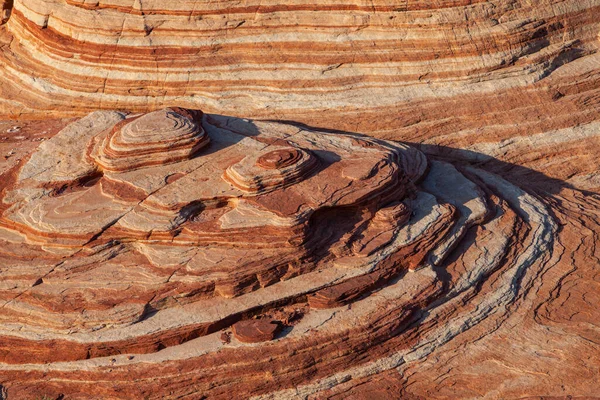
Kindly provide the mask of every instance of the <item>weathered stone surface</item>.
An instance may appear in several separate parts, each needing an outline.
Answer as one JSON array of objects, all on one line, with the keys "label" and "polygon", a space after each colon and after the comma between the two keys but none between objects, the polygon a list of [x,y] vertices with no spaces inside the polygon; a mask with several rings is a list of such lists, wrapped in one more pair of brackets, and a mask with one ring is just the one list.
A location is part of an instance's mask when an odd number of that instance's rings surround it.
[{"label": "weathered stone surface", "polygon": [[266,319],[252,319],[238,322],[231,327],[235,338],[244,343],[254,343],[268,341],[273,339],[279,330],[280,326],[277,321]]},{"label": "weathered stone surface", "polygon": [[205,398],[335,399],[358,398],[598,398],[600,315],[598,305],[600,150],[599,0],[382,1],[304,1],[20,0],[1,3],[0,50],[0,399]]},{"label": "weathered stone surface", "polygon": [[120,125],[113,128],[111,132],[98,140],[98,144],[92,149],[92,157],[101,169],[105,171],[118,172],[130,171],[153,165],[163,165],[190,159],[203,147],[207,145],[209,140],[200,124],[201,114],[179,109],[168,109],[157,111],[141,116],[133,121],[125,121]]},{"label": "weathered stone surface", "polygon": [[[420,368],[440,359],[456,372],[449,376],[456,382],[447,397],[470,397],[478,384],[462,383],[462,374],[501,373],[484,360],[504,358],[512,335],[528,336],[527,342],[515,349],[520,359],[504,359],[511,365],[526,357],[528,349],[564,348],[576,354],[594,348],[596,308],[578,303],[577,308],[586,312],[577,323],[556,300],[569,270],[595,254],[569,244],[581,220],[593,235],[597,234],[596,215],[572,210],[585,198],[587,210],[594,210],[595,197],[566,186],[544,196],[532,195],[499,175],[451,155],[438,160],[404,144],[348,134],[323,132],[282,123],[243,120],[172,108],[141,115],[109,111],[95,112],[77,121],[65,121],[43,141],[25,149],[18,163],[5,166],[1,181],[0,256],[2,263],[0,350],[1,383],[9,399],[64,395],[70,398],[173,397],[194,393],[220,398],[232,395],[278,398],[366,395],[371,389],[393,398],[408,394],[431,396],[433,388],[420,383],[439,376],[438,367]],[[596,386],[590,374],[599,360],[593,356],[582,364],[570,364],[571,375],[578,371],[577,394],[593,395]],[[524,385],[501,389],[512,396],[549,382],[523,371]],[[108,149],[110,143],[140,150],[133,158]],[[550,368],[563,359],[536,359],[540,368]],[[150,121],[166,139],[161,143],[143,121]],[[22,132],[43,129],[25,122]],[[571,335],[569,341],[558,344],[566,329]],[[552,379],[567,380],[563,370]],[[168,155],[169,144],[177,156]],[[482,370],[467,367],[482,364]]]},{"label": "weathered stone surface", "polygon": [[[147,110],[176,105],[243,117],[287,119],[322,127],[325,113],[330,128],[390,134],[399,127],[421,135],[443,128],[447,136],[459,128],[467,130],[494,125],[515,125],[520,121],[529,121],[531,132],[542,124],[535,115],[544,115],[559,124],[559,116],[567,114],[563,106],[573,102],[567,97],[588,91],[598,76],[586,73],[590,63],[597,63],[599,22],[597,16],[600,6],[596,0],[488,1],[445,0],[436,2],[408,1],[401,4],[384,0],[278,2],[253,0],[244,2],[196,0],[182,1],[146,0],[142,1],[16,0],[5,34],[0,73],[3,80],[1,112],[11,115],[45,113],[81,115],[101,108]],[[581,82],[574,86],[569,79],[536,84],[566,62]],[[500,108],[506,115],[490,114],[480,122],[475,116]],[[490,91],[499,93],[494,101],[484,101]],[[521,111],[537,107],[531,116]]]}]

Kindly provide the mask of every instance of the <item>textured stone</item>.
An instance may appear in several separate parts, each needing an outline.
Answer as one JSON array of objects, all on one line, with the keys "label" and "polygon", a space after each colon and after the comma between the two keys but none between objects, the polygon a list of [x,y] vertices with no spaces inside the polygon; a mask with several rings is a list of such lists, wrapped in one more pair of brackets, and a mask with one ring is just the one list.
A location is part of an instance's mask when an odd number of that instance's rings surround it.
[{"label": "textured stone", "polygon": [[598,303],[600,151],[599,1],[595,0],[390,1],[246,1],[17,0],[0,2],[9,22],[0,28],[0,399],[175,398],[366,399],[379,398],[593,398],[598,396],[599,313]]},{"label": "textured stone", "polygon": [[280,325],[275,321],[264,319],[258,319],[256,320],[246,320],[238,322],[232,326],[233,333],[235,338],[244,343],[254,343],[272,340],[278,332]]},{"label": "textured stone", "polygon": [[[579,192],[568,188],[549,198],[533,196],[496,174],[451,157],[430,161],[420,150],[399,143],[340,133],[328,133],[281,123],[243,120],[172,108],[141,115],[107,111],[94,113],[71,123],[27,151],[22,160],[2,174],[2,216],[0,220],[0,254],[3,264],[0,358],[4,377],[1,382],[8,396],[29,397],[64,394],[74,398],[172,396],[192,391],[220,398],[232,393],[277,398],[340,396],[348,390],[360,394],[372,386],[385,393],[381,378],[403,392],[432,374],[431,367],[422,371],[414,361],[429,363],[439,356],[452,366],[454,351],[460,352],[459,360],[497,357],[479,341],[509,340],[490,329],[505,320],[519,322],[520,332],[534,332],[526,310],[537,307],[535,320],[549,327],[558,310],[551,296],[541,304],[533,292],[552,289],[561,278],[569,228],[559,229],[561,219],[570,219]],[[131,157],[105,150],[112,138],[123,138],[142,154]],[[175,158],[156,139],[156,130],[139,128],[149,120],[174,147]],[[592,393],[596,386],[582,374],[577,393]],[[470,385],[459,382],[461,372],[457,372],[456,396],[469,396]],[[520,350],[542,346],[537,339],[559,340],[546,331]],[[590,345],[572,338],[568,351],[580,351]],[[533,376],[520,389],[538,387]],[[263,381],[265,372],[285,378]],[[577,334],[592,338],[594,333],[588,329]],[[415,393],[432,395],[425,387]],[[407,371],[402,380],[394,371]],[[144,378],[144,385],[128,383]],[[466,355],[460,346],[473,348]],[[516,387],[505,393],[520,393]]]}]

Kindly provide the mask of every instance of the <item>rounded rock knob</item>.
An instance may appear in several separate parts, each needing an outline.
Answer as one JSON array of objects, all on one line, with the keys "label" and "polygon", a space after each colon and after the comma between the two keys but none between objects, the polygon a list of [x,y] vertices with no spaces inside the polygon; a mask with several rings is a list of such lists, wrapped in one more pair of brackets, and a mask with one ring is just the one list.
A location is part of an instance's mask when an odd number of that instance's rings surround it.
[{"label": "rounded rock knob", "polygon": [[283,149],[281,150],[276,150],[263,155],[257,159],[256,165],[264,169],[281,169],[295,164],[302,158],[302,154],[296,149]]}]

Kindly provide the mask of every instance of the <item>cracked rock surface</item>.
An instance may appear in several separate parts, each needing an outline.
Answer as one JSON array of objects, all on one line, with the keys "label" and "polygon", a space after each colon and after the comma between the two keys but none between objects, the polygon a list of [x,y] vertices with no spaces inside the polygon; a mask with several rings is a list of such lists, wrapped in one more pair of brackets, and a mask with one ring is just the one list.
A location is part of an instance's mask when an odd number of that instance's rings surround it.
[{"label": "cracked rock surface", "polygon": [[319,0],[0,0],[0,400],[81,399],[527,399],[600,398],[600,157],[600,0]]},{"label": "cracked rock surface", "polygon": [[[495,389],[486,396],[512,397],[550,385],[556,393],[593,394],[597,387],[597,308],[589,288],[595,280],[598,196],[567,187],[543,194],[528,191],[488,167],[422,151],[406,144],[347,133],[330,133],[286,123],[245,120],[178,108],[168,108],[148,113],[99,111],[77,120],[65,120],[46,139],[27,149],[16,164],[7,166],[1,177],[0,258],[2,265],[0,349],[0,383],[9,398],[34,398],[40,394],[73,398],[226,398],[233,393],[254,398],[343,398],[377,392],[383,397],[432,396],[431,381],[438,382],[433,397],[476,397],[477,384],[462,381],[468,374],[492,374]],[[563,364],[577,353],[588,355],[577,363]],[[514,375],[525,381],[520,385],[506,385]]]}]

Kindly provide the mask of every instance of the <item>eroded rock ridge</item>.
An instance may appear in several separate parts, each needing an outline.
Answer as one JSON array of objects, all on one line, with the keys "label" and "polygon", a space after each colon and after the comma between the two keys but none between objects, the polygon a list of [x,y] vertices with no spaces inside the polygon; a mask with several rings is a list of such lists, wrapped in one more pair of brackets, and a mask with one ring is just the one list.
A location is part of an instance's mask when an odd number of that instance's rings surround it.
[{"label": "eroded rock ridge", "polygon": [[70,398],[191,397],[201,394],[223,399],[233,392],[246,396],[292,398],[342,394],[356,385],[386,393],[384,382],[394,370],[425,360],[440,347],[496,325],[517,312],[526,302],[525,293],[540,289],[539,277],[554,266],[560,256],[560,212],[549,202],[484,169],[431,157],[408,145],[353,134],[329,133],[282,123],[244,120],[177,108],[168,108],[143,114],[100,110],[69,124],[1,176],[0,257],[3,267],[0,356],[6,392],[13,396],[66,395]]}]

